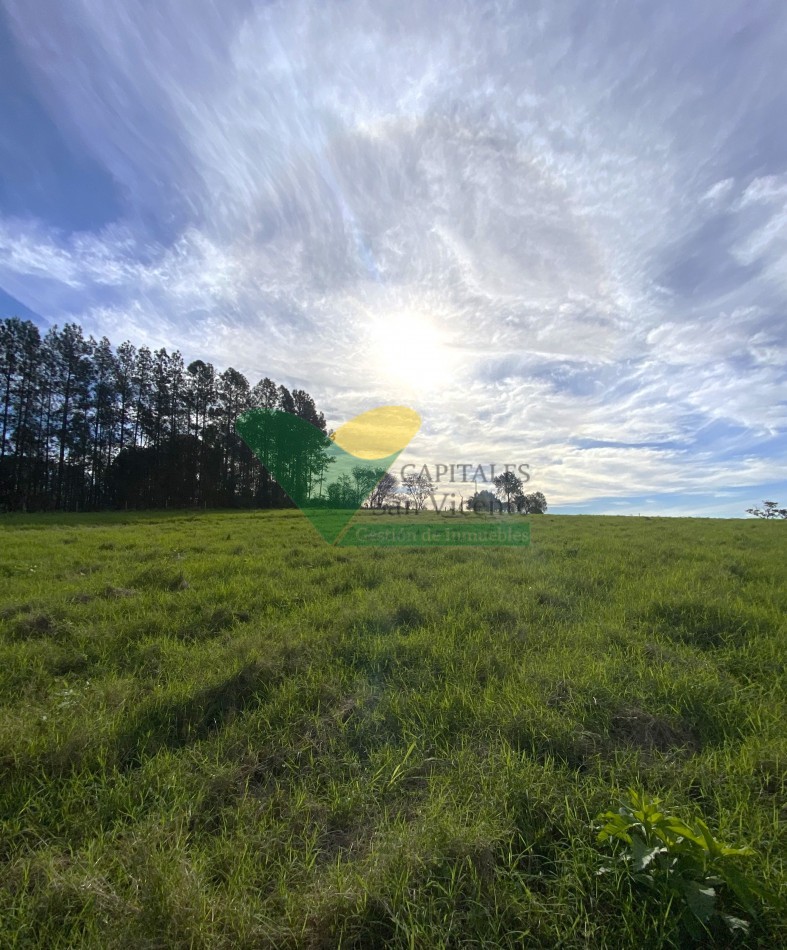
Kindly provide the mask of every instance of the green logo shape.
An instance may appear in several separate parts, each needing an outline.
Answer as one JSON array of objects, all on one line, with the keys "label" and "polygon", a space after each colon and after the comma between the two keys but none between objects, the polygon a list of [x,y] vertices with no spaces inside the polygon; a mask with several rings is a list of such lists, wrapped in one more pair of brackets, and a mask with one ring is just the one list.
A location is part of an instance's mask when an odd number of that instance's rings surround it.
[{"label": "green logo shape", "polygon": [[385,406],[365,412],[341,426],[332,438],[306,420],[281,410],[255,409],[241,415],[236,422],[236,431],[270,473],[328,543],[334,544],[355,514],[420,427],[420,418],[416,412],[404,406]]}]

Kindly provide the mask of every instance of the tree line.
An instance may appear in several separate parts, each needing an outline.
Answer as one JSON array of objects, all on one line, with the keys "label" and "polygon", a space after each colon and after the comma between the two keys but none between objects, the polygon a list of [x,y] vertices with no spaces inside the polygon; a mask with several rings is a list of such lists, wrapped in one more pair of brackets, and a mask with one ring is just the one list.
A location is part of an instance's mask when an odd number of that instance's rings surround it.
[{"label": "tree line", "polygon": [[511,471],[507,471],[493,478],[495,494],[487,490],[483,490],[471,497],[467,503],[467,510],[480,511],[534,514],[544,514],[547,510],[547,501],[542,492],[525,493],[523,481]]},{"label": "tree line", "polygon": [[112,508],[186,507],[279,507],[291,504],[286,494],[234,430],[237,416],[252,409],[276,409],[305,420],[325,434],[326,421],[307,391],[280,386],[266,376],[253,387],[242,373],[231,367],[220,373],[211,363],[198,359],[186,365],[180,352],[134,346],[127,341],[114,348],[107,338],[86,337],[78,324],[50,328],[43,337],[33,322],[13,317],[0,321],[0,510],[42,511],[47,510],[85,511]]}]

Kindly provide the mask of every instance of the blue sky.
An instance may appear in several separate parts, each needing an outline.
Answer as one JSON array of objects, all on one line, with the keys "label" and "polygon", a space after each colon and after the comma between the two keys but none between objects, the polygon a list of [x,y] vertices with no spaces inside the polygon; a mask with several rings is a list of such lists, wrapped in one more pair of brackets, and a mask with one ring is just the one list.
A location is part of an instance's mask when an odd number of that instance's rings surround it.
[{"label": "blue sky", "polygon": [[424,427],[401,462],[530,463],[532,490],[542,490],[556,511],[737,515],[766,497],[787,501],[787,7],[777,2],[610,3],[363,0],[215,1],[0,0],[0,312],[36,316],[42,326],[74,320],[96,335],[169,348],[309,390],[334,426],[375,404],[404,403],[420,411]]}]

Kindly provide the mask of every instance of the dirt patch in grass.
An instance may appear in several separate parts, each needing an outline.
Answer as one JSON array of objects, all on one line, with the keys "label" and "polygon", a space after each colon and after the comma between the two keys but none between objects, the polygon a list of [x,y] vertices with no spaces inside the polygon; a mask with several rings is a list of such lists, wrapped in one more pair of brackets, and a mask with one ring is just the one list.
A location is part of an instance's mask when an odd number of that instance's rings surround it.
[{"label": "dirt patch in grass", "polygon": [[665,752],[680,749],[695,752],[699,750],[700,744],[693,732],[684,725],[673,723],[663,717],[654,715],[634,705],[623,705],[612,714],[609,735],[613,742],[647,751],[655,750]]},{"label": "dirt patch in grass", "polygon": [[71,597],[71,603],[78,604],[86,604],[91,602],[95,599],[95,595],[90,594],[85,592],[79,592]]},{"label": "dirt patch in grass", "polygon": [[90,662],[86,654],[77,651],[66,649],[50,661],[49,668],[53,676],[66,676],[72,674],[85,672],[90,667]]},{"label": "dirt patch in grass", "polygon": [[206,612],[205,616],[189,622],[181,626],[176,635],[181,640],[193,641],[216,636],[232,628],[238,624],[248,622],[251,618],[251,614],[246,611],[234,611],[224,607],[218,607]]},{"label": "dirt patch in grass", "polygon": [[14,636],[19,639],[29,639],[51,637],[56,637],[64,633],[62,622],[51,614],[44,611],[33,613],[18,620],[14,627]]},{"label": "dirt patch in grass", "polygon": [[208,629],[215,632],[220,632],[233,626],[237,623],[243,623],[248,622],[251,618],[251,614],[246,611],[235,611],[224,607],[220,607],[213,610],[208,620],[207,625]]},{"label": "dirt patch in grass", "polygon": [[134,596],[139,592],[136,590],[131,588],[117,587],[109,585],[103,590],[103,597],[110,599],[116,600],[129,598]]}]

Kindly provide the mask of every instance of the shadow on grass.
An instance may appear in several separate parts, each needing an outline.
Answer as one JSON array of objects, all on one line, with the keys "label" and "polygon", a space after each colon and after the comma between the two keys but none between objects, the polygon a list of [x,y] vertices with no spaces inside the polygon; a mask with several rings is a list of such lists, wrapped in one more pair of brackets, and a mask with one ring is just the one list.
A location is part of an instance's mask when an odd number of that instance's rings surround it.
[{"label": "shadow on grass", "polygon": [[646,611],[645,618],[676,640],[704,649],[723,648],[727,646],[742,646],[751,634],[761,632],[759,620],[750,613],[723,606],[687,600],[653,605]]},{"label": "shadow on grass", "polygon": [[0,754],[0,769],[5,769],[8,776],[37,773],[53,778],[84,772],[103,771],[115,767],[124,772],[137,768],[149,757],[164,749],[175,750],[209,737],[228,725],[239,715],[262,704],[273,688],[304,667],[306,650],[285,646],[275,656],[250,662],[220,682],[208,685],[186,696],[166,697],[150,702],[129,714],[116,733],[105,738],[88,729],[73,732],[53,746],[39,750],[29,756]]},{"label": "shadow on grass", "polygon": [[144,759],[163,749],[177,749],[208,737],[233,721],[237,715],[264,702],[269,690],[299,668],[300,652],[288,650],[280,655],[275,662],[256,661],[248,664],[220,683],[206,687],[187,697],[160,702],[137,713],[118,735],[116,741],[116,758],[120,769],[131,769],[139,766]]}]

